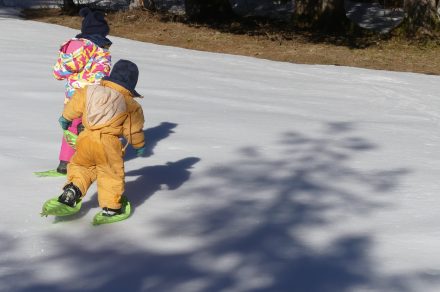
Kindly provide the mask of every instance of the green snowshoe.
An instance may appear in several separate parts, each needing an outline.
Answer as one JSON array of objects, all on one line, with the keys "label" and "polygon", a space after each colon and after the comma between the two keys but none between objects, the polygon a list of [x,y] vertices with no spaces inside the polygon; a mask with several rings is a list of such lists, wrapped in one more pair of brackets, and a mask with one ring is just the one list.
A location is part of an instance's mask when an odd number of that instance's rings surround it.
[{"label": "green snowshoe", "polygon": [[[62,177],[66,176],[65,169],[66,165],[63,165],[64,169],[60,168],[62,162],[60,162],[60,164],[57,169],[45,170],[47,171],[32,172],[38,177]],[[63,136],[67,143],[74,149],[76,149],[76,143],[78,136],[68,130],[64,130],[63,132]],[[63,162],[67,164],[68,163],[63,161]]]},{"label": "green snowshoe", "polygon": [[34,174],[38,177],[64,177],[67,175],[65,174],[60,173],[55,169],[50,170],[37,172],[34,172]]},{"label": "green snowshoe", "polygon": [[108,216],[104,210],[99,212],[99,213],[94,216],[92,224],[97,225],[113,223],[127,219],[130,216],[131,212],[131,206],[126,197],[124,195],[121,199],[122,203],[121,213],[120,214],[112,215]]},{"label": "green snowshoe", "polygon": [[70,184],[65,185],[63,189],[63,193],[59,197],[50,199],[43,204],[42,212],[41,215],[44,216],[52,215],[57,216],[67,216],[72,215],[76,213],[80,210],[81,206],[81,200],[82,194],[80,189],[72,183],[68,183]]},{"label": "green snowshoe", "polygon": [[41,216],[46,216],[50,215],[55,216],[67,216],[72,215],[76,213],[80,210],[82,203],[82,201],[77,202],[75,206],[71,207],[58,201],[58,197],[50,199],[44,203],[42,209]]}]

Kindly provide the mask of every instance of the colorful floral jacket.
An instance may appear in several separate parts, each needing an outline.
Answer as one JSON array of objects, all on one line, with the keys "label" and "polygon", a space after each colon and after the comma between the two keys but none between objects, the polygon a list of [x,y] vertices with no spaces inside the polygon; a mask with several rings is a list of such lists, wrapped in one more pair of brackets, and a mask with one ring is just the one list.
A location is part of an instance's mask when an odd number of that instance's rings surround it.
[{"label": "colorful floral jacket", "polygon": [[71,98],[76,89],[83,88],[87,85],[94,84],[98,84],[102,78],[109,75],[111,66],[111,55],[108,49],[101,48],[91,41],[87,39],[80,38],[78,39],[74,38],[63,43],[59,51],[59,55],[56,63],[53,68],[53,74],[56,79],[61,80],[67,79],[65,94],[66,98],[65,103]]}]

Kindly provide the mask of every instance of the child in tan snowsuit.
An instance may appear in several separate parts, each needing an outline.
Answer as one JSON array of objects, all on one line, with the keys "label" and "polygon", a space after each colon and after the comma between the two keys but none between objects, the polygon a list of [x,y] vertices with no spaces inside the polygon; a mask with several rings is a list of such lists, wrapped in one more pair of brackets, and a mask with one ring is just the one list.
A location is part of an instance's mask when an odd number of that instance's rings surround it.
[{"label": "child in tan snowsuit", "polygon": [[[81,116],[84,129],[78,137],[76,144],[76,152],[68,165],[67,174],[67,183],[64,187],[64,192],[59,197],[59,202],[72,207],[84,196],[92,183],[97,179],[99,205],[103,210],[100,214],[104,216],[113,216],[125,213],[121,201],[125,185],[125,175],[123,157],[124,151],[129,142],[136,150],[139,157],[144,153],[144,135],[143,130],[144,118],[141,106],[133,97],[141,97],[135,90],[139,74],[137,66],[132,62],[125,60],[120,60],[114,66],[109,77],[104,77],[99,85],[89,85],[82,89],[77,89],[70,102],[66,105],[62,115],[59,120],[62,128],[67,129],[72,120]],[[128,143],[124,148],[119,137],[124,137]]]}]

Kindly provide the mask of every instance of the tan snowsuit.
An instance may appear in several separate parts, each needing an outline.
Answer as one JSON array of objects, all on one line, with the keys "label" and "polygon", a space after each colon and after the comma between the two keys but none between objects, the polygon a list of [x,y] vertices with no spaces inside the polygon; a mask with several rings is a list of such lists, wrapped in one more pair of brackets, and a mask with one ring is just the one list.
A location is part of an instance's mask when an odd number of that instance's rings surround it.
[{"label": "tan snowsuit", "polygon": [[141,106],[134,100],[130,91],[115,83],[104,79],[99,85],[91,85],[82,89],[78,89],[63,111],[63,116],[69,121],[82,116],[82,122],[85,128],[78,137],[76,145],[76,152],[68,166],[67,180],[77,186],[84,196],[92,183],[97,180],[99,204],[101,208],[107,207],[118,210],[121,206],[120,200],[125,188],[125,175],[123,157],[124,148],[119,138],[123,136],[134,148],[140,148],[144,146],[144,135],[143,130],[144,118]]}]

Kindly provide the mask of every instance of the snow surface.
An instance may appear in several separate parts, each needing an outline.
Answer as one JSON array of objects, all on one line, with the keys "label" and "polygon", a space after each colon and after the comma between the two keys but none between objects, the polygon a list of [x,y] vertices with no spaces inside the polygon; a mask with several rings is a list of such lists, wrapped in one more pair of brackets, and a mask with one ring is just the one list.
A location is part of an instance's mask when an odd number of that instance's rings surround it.
[{"label": "snow surface", "polygon": [[95,186],[89,191],[80,214],[71,219],[42,218],[39,214],[44,201],[59,194],[65,178],[36,178],[32,172],[55,168],[62,134],[57,121],[62,109],[64,84],[52,78],[51,71],[59,44],[78,32],[61,26],[1,17],[0,28],[0,135],[1,210],[0,215],[0,291],[162,291],[166,292],[259,291],[378,291],[421,292],[440,291],[440,196],[439,76],[368,70],[344,67],[290,64],[244,57],[195,51],[156,45],[112,37],[114,61],[124,57],[137,63],[141,72],[137,90],[146,96],[141,102],[146,116],[145,132],[148,139],[148,158],[135,158],[131,149],[126,158],[127,183],[126,190],[134,209],[131,219],[116,224],[93,227],[90,222],[98,209]]}]

